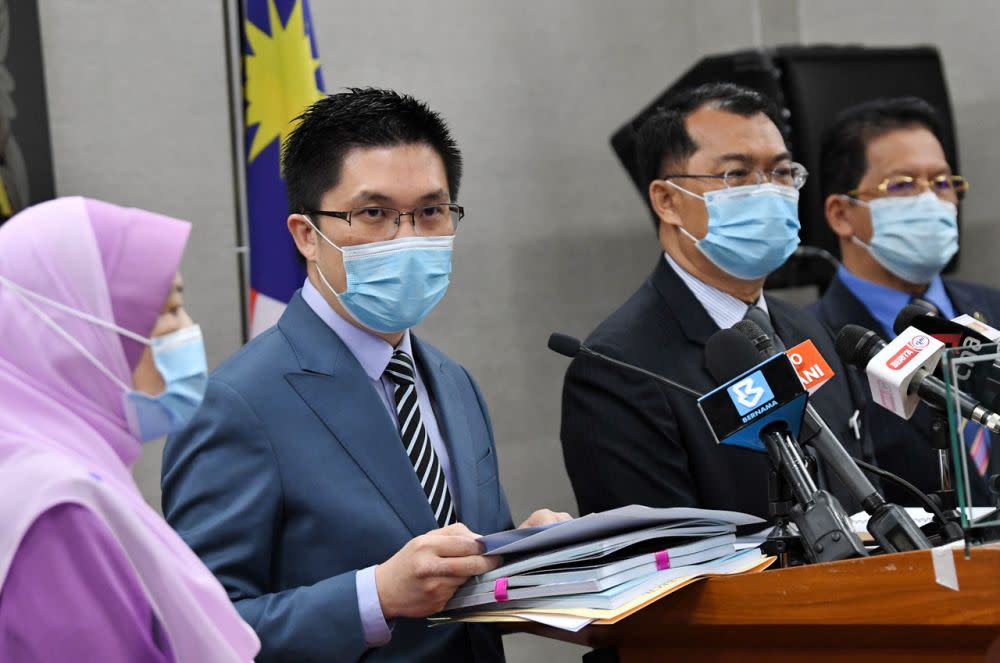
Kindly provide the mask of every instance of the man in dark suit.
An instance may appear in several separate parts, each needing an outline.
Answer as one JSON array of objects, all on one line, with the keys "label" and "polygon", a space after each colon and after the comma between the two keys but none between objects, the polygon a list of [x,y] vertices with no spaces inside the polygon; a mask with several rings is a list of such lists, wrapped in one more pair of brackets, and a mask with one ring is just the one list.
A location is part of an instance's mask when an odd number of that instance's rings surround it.
[{"label": "man in dark suit", "polygon": [[[286,223],[307,265],[308,277],[278,322],[222,365],[210,378],[204,402],[186,431],[167,441],[163,466],[163,502],[166,518],[224,585],[239,612],[261,637],[260,661],[502,661],[500,635],[485,625],[430,628],[424,618],[440,610],[464,579],[496,567],[497,559],[482,556],[476,536],[512,527],[510,510],[499,482],[495,445],[486,406],[475,382],[464,368],[409,332],[442,298],[449,282],[452,239],[465,210],[455,203],[461,171],[461,155],[441,117],[413,98],[387,90],[363,89],[325,97],[306,111],[284,145],[282,162],[291,211]],[[524,525],[538,525],[569,518],[544,509],[533,514]]]},{"label": "man in dark suit", "polygon": [[[718,385],[706,369],[705,343],[712,334],[747,317],[772,328],[787,348],[811,338],[837,374],[811,402],[853,455],[862,456],[862,446],[849,425],[855,410],[850,389],[827,332],[807,312],[761,293],[765,277],[785,261],[798,244],[797,190],[805,182],[805,169],[793,162],[779,130],[777,108],[757,92],[729,84],[711,84],[682,93],[648,119],[639,132],[639,154],[663,252],[649,278],[625,304],[599,325],[586,342],[595,349],[705,392]],[[645,378],[581,355],[570,364],[564,383],[561,437],[564,456],[581,514],[634,503],[656,506],[691,506],[742,511],[768,517],[768,462],[765,456],[749,449],[716,444],[693,398]],[[852,508],[838,481],[829,486],[848,508]]]},{"label": "man in dark suit", "polygon": [[[916,97],[869,101],[843,111],[825,133],[821,153],[821,181],[827,221],[838,237],[843,265],[813,311],[835,333],[848,323],[864,326],[891,340],[893,323],[900,310],[913,301],[950,320],[964,312],[996,326],[1000,321],[1000,293],[990,288],[940,277],[940,273],[958,249],[957,204],[968,187],[968,181],[952,172],[942,148],[940,123],[933,107]],[[940,488],[938,454],[931,449],[929,436],[933,413],[923,405],[909,422],[872,405],[865,415],[874,436],[879,464],[928,492]],[[982,427],[972,424],[966,430],[974,503],[992,504],[985,479],[997,466],[991,437]],[[914,497],[886,484],[887,498],[906,504],[915,504]]]}]

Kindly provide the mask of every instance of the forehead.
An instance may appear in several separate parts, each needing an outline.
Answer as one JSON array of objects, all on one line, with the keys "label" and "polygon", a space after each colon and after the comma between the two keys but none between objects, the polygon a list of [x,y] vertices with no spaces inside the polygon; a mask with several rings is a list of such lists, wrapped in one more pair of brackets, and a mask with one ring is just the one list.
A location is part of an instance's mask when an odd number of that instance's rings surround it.
[{"label": "forehead", "polygon": [[898,172],[904,174],[911,172],[918,174],[943,171],[949,167],[941,144],[931,131],[924,127],[909,127],[892,130],[869,141],[866,148],[867,173],[875,176]]},{"label": "forehead", "polygon": [[424,144],[408,144],[385,147],[356,147],[349,150],[343,158],[338,184],[326,194],[339,199],[349,199],[365,193],[377,193],[394,201],[409,201],[439,190],[448,192],[447,179],[443,159],[432,147]]},{"label": "forehead", "polygon": [[711,160],[727,154],[745,154],[757,159],[766,160],[787,150],[778,127],[763,112],[748,116],[743,116],[705,106],[690,114],[686,121],[687,131],[698,147],[691,160]]}]

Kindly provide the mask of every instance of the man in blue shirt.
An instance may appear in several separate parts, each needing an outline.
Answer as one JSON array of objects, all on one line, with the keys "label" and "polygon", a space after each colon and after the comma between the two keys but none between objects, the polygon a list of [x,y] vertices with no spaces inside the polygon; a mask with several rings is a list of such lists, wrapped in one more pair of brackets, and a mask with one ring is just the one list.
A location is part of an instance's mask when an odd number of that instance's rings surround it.
[{"label": "man in blue shirt", "polygon": [[[924,101],[913,97],[875,100],[844,110],[827,130],[822,145],[820,173],[826,219],[839,239],[842,263],[833,282],[813,310],[835,334],[849,322],[867,327],[891,340],[893,323],[901,308],[914,302],[947,319],[968,313],[994,325],[1000,323],[1000,293],[978,285],[941,278],[940,273],[958,250],[957,205],[969,186],[967,179],[953,173],[942,148],[940,124],[935,110]],[[876,456],[881,467],[905,477],[926,492],[940,488],[937,453],[931,450],[929,436],[932,413],[923,406],[909,422],[873,405],[866,415],[876,443]],[[966,432],[973,497],[976,503],[990,503],[985,478],[995,472],[990,434],[974,424]],[[888,498],[910,504],[914,498],[887,485]]]}]

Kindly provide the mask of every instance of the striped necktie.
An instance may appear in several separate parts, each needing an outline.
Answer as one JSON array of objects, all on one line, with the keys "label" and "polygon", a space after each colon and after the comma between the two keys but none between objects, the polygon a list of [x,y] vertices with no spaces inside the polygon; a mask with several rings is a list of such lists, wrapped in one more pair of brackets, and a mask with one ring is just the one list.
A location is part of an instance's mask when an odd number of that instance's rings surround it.
[{"label": "striped necktie", "polygon": [[439,527],[444,527],[457,521],[444,474],[421,418],[416,389],[413,359],[404,351],[396,350],[390,360],[385,373],[395,385],[394,396],[400,433],[404,447],[432,510]]}]

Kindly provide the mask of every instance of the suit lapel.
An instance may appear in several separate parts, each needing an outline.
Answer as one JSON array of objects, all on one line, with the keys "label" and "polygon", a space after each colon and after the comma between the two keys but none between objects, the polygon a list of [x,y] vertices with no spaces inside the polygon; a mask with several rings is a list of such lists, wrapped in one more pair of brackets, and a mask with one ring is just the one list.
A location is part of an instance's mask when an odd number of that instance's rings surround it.
[{"label": "suit lapel", "polygon": [[985,323],[991,326],[997,327],[1000,320],[991,320],[986,316],[990,313],[982,308],[983,302],[977,301],[966,289],[957,287],[945,281],[945,289],[957,315],[967,314],[972,315],[978,314],[984,318],[986,318]]},{"label": "suit lapel", "polygon": [[828,326],[835,337],[846,324],[858,324],[883,336],[885,331],[866,306],[851,293],[838,276],[833,281],[821,300],[819,309],[821,320]]},{"label": "suit lapel", "polygon": [[448,452],[454,486],[448,485],[457,501],[459,520],[474,531],[478,531],[479,519],[479,492],[476,485],[476,462],[475,451],[467,418],[465,413],[464,402],[454,371],[415,337],[411,335],[411,342],[422,379],[429,393],[434,415]]},{"label": "suit lapel", "polygon": [[792,348],[806,340],[807,334],[796,321],[797,316],[790,307],[791,306],[777,297],[768,297],[767,302],[770,317],[776,333],[788,349]]},{"label": "suit lapel", "polygon": [[700,302],[666,261],[661,254],[650,280],[652,285],[666,303],[686,336],[689,340],[702,346],[706,344],[708,340],[719,328]]},{"label": "suit lapel", "polygon": [[292,345],[302,370],[286,374],[285,378],[375,486],[415,537],[437,527],[429,504],[403,447],[399,433],[369,377],[341,340],[308,306],[298,293],[290,303],[278,326]]}]

